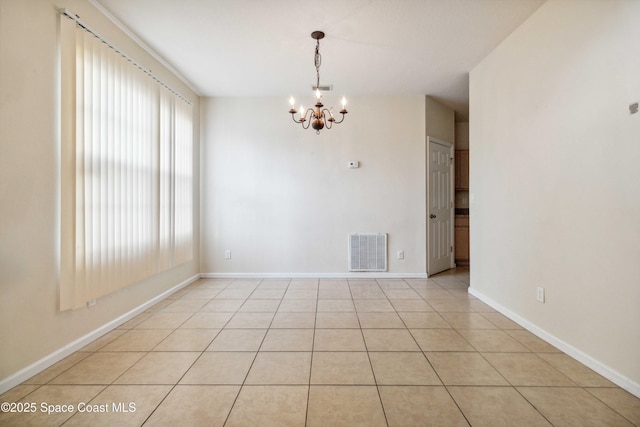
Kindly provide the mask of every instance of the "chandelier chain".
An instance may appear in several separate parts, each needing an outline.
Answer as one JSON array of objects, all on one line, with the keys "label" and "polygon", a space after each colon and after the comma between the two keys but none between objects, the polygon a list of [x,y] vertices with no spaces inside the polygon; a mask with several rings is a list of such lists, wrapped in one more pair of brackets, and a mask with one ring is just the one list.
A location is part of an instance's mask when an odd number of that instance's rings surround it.
[{"label": "chandelier chain", "polygon": [[314,62],[317,74],[317,83],[316,88],[319,88],[320,84],[319,85],[320,78],[319,73],[319,69],[321,65],[321,56],[319,50],[319,40],[318,38],[316,45],[314,58]]}]

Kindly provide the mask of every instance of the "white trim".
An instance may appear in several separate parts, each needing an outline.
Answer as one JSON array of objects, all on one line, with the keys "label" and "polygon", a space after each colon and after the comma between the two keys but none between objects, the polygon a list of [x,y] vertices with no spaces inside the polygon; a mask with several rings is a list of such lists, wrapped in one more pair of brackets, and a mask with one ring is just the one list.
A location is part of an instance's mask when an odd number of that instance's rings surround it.
[{"label": "white trim", "polygon": [[200,275],[196,274],[177,285],[160,294],[146,302],[124,314],[76,340],[70,343],[4,379],[0,380],[0,394],[1,394],[20,384],[73,353],[77,351],[141,313],[160,301],[188,285],[199,279]]},{"label": "white trim", "polygon": [[353,278],[412,278],[427,278],[426,273],[396,273],[374,272],[354,272],[352,273],[202,273],[200,278]]},{"label": "white trim", "polygon": [[489,298],[474,288],[470,287],[467,292],[490,306],[543,340],[559,349],[568,355],[637,397],[640,397],[640,385],[612,368],[595,359],[589,355],[551,334],[529,321]]}]

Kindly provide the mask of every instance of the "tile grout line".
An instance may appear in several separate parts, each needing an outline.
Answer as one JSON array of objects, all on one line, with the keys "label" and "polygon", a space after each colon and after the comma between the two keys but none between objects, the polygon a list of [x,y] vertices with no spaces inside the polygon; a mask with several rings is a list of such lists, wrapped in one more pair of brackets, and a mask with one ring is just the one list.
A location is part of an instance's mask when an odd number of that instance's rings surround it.
[{"label": "tile grout line", "polygon": [[[373,376],[374,382],[384,417],[387,427],[389,427],[389,421],[386,412],[384,404],[382,400],[380,389],[373,365],[371,359],[370,354],[364,334],[360,320],[357,310],[356,311],[356,315],[360,329],[361,334],[365,348],[371,371]],[[386,299],[393,308],[393,305],[389,301],[387,297]],[[380,284],[376,280],[378,286],[381,290]],[[385,296],[387,296],[383,289],[382,291]],[[355,309],[355,302],[354,307]]]},{"label": "tile grout line", "polygon": [[[460,407],[458,403],[453,397],[447,386],[431,362],[413,334],[402,317],[398,315],[405,326],[406,329],[420,350],[421,353],[433,371],[451,399],[458,409],[458,410],[470,427],[471,424],[467,417],[464,413]],[[437,312],[440,316],[440,313],[436,311],[433,312]],[[443,316],[444,321],[448,323],[444,318]],[[429,303],[423,299],[427,304]]]},{"label": "tile grout line", "polygon": [[[251,370],[257,358],[261,348],[272,325],[276,314],[278,309],[282,303],[284,296],[283,295],[271,319],[265,333],[255,354],[251,364],[248,369],[241,384],[240,385],[238,391],[234,400],[229,409],[227,416],[222,426],[226,425],[236,404],[240,394],[245,386],[246,381]],[[263,283],[265,279],[263,278],[249,295],[245,299],[243,303],[234,314],[233,318],[235,314],[239,312],[240,308],[249,300],[251,296],[259,286]],[[292,280],[290,278],[285,289],[285,294],[288,289]],[[242,329],[253,329],[251,328],[239,328]]]},{"label": "tile grout line", "polygon": [[[208,344],[206,344],[200,354],[191,364],[184,372],[178,380],[173,384],[171,388],[168,392],[160,401],[156,406],[149,414],[142,423],[142,425],[145,425],[153,415],[169,396],[176,388],[179,384],[181,380],[185,377],[188,372],[197,362],[203,356],[207,349],[219,334],[221,330],[225,327],[223,325],[215,335]],[[203,305],[203,307],[212,301],[219,292],[211,298],[209,298],[207,303]],[[161,343],[168,338],[171,334],[170,334],[153,348],[155,348]],[[197,313],[201,312],[198,310],[188,319],[190,319]],[[229,286],[231,282],[224,287],[223,290]],[[174,332],[179,329],[179,327],[175,329],[174,328]],[[186,322],[186,319],[181,325]]]},{"label": "tile grout line", "polygon": [[[512,383],[506,376],[502,374],[498,368],[493,365],[490,360],[486,358],[482,352],[478,351],[477,353],[506,381],[512,389],[516,391],[534,410],[548,422],[552,425],[554,424],[542,413],[538,407],[537,407],[531,402],[518,390],[517,386]],[[532,352],[527,353],[522,354],[536,354]],[[538,356],[541,360],[545,361]]]},{"label": "tile grout line", "polygon": [[553,425],[553,424],[550,419],[548,419],[542,411],[532,402],[524,396],[516,386],[512,385],[511,386],[516,392],[517,393],[542,417],[551,425]]},{"label": "tile grout line", "polygon": [[[496,369],[473,344],[466,339],[451,322],[447,320],[445,316],[442,316],[442,312],[434,309],[436,313],[438,313],[450,327],[454,331],[476,351],[469,353],[475,353],[480,354],[483,359],[508,383],[511,388],[515,388],[504,376],[501,372]],[[423,354],[441,382],[450,397],[468,424],[471,425],[471,423],[457,401],[450,392],[450,385],[445,384],[440,375],[432,364],[424,351]],[[452,351],[441,351],[444,353],[449,353]],[[464,385],[471,387],[477,387],[474,385]],[[484,318],[491,323],[488,319],[481,315]],[[505,387],[503,386],[492,386],[495,387]],[[411,334],[414,339],[415,341],[415,336]],[[423,298],[427,304],[429,303]],[[473,311],[468,313],[474,313]],[[455,299],[456,297],[452,294]],[[411,331],[407,328],[411,332]]]},{"label": "tile grout line", "polygon": [[587,392],[587,393],[595,398],[607,407],[619,415],[626,420],[632,425],[635,425],[633,421],[621,413],[604,401],[597,396],[592,393],[591,394],[590,388],[607,388],[605,387],[583,387],[581,388]]},{"label": "tile grout line", "polygon": [[[316,298],[316,307],[314,315],[314,323],[312,341],[311,356],[309,368],[309,375],[306,404],[305,417],[305,426],[308,426],[310,396],[311,386],[311,379],[313,368],[313,361],[315,346],[315,336],[317,323],[318,307],[318,302],[319,298]],[[320,285],[320,280],[318,280],[318,286],[317,297],[319,297]]]},{"label": "tile grout line", "polygon": [[[89,401],[89,403],[93,401],[111,386],[119,386],[115,383],[121,378],[143,359],[154,352],[153,350],[156,348],[166,339],[181,326],[195,315],[197,311],[192,314],[175,328],[173,328],[171,333],[170,333],[158,343],[149,350],[143,352],[146,354],[143,356],[125,370],[109,384],[106,384],[104,388]],[[195,359],[178,380],[173,384],[171,384],[171,388],[152,410],[142,423],[144,425],[166,399],[173,390],[188,371],[202,355],[204,351],[202,351],[199,356]],[[66,420],[61,425],[65,424],[78,413],[76,412]],[[125,351],[123,352],[112,352],[115,353],[140,353],[137,351]],[[109,344],[106,344],[93,353],[97,353],[102,348],[106,347]],[[150,315],[150,319],[155,314],[159,314],[162,310]],[[136,328],[135,327],[127,331],[128,333]],[[170,385],[168,384],[152,384],[155,385]],[[121,384],[124,385],[137,385],[135,384]],[[179,300],[181,298],[177,298],[174,302]],[[101,352],[105,354],[110,352]],[[121,335],[123,337],[126,333]],[[141,321],[138,325],[142,323]],[[211,341],[213,341],[214,337]]]}]

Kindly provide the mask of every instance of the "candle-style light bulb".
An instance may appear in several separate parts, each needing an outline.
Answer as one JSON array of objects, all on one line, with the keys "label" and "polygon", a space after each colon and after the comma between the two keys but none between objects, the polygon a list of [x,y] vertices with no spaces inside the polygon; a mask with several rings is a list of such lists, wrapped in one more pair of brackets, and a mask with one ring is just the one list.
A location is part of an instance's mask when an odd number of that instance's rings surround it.
[{"label": "candle-style light bulb", "polygon": [[300,110],[299,110],[301,117],[304,117],[305,113],[305,111],[303,106],[301,103],[300,108]]},{"label": "candle-style light bulb", "polygon": [[343,109],[344,107],[345,109],[346,105],[347,102],[345,97],[343,97],[341,101]]},{"label": "candle-style light bulb", "polygon": [[290,98],[289,102],[292,108],[294,108],[294,105],[295,101],[293,97],[290,97]]},{"label": "candle-style light bulb", "polygon": [[315,95],[318,101],[321,97],[321,93],[319,89],[317,88],[316,87]]}]

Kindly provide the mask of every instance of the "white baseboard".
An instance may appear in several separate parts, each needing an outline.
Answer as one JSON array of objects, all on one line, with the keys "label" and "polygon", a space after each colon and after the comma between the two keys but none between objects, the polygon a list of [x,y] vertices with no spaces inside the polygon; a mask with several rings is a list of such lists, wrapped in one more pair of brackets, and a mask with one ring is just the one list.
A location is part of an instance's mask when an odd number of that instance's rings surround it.
[{"label": "white baseboard", "polygon": [[580,350],[563,341],[522,317],[499,304],[475,289],[470,287],[467,292],[490,306],[543,340],[554,346],[609,380],[637,397],[640,397],[640,385],[632,380]]},{"label": "white baseboard", "polygon": [[377,272],[347,272],[345,273],[202,273],[200,278],[292,278],[351,278],[353,279],[360,278],[427,278],[426,273],[399,273]]},{"label": "white baseboard", "polygon": [[92,342],[103,335],[111,331],[177,291],[199,279],[200,275],[197,274],[153,298],[148,301],[76,340],[70,343],[4,379],[0,380],[0,394],[1,394],[18,385],[49,367]]}]

